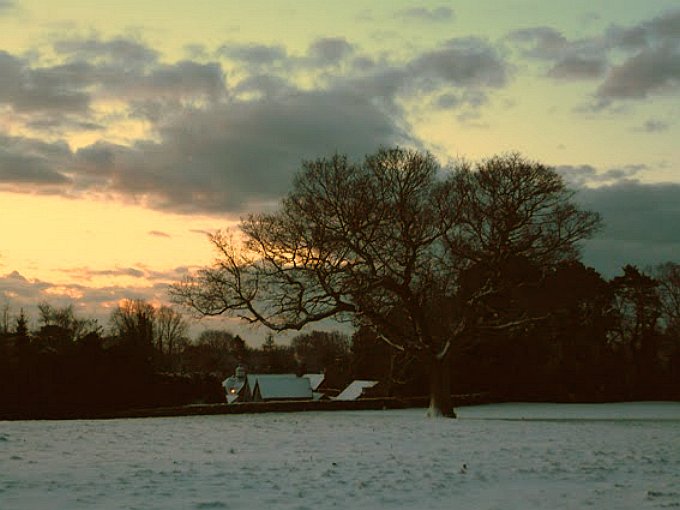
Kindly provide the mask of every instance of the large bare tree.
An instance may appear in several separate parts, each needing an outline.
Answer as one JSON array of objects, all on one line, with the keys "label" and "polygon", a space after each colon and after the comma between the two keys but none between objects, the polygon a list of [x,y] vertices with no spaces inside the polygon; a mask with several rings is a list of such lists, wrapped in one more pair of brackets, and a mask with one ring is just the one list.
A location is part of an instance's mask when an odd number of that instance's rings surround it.
[{"label": "large bare tree", "polygon": [[[174,298],[204,315],[230,314],[275,330],[298,330],[305,325],[332,317],[370,327],[384,342],[426,364],[431,377],[430,415],[455,416],[450,395],[451,349],[469,330],[480,326],[480,305],[499,290],[498,270],[513,257],[520,257],[538,265],[577,257],[577,242],[590,235],[600,222],[596,214],[578,210],[559,176],[551,169],[513,154],[485,160],[474,168],[464,163],[444,170],[430,154],[398,148],[382,149],[356,164],[341,154],[304,163],[290,193],[275,213],[251,215],[241,220],[238,233],[220,232],[210,238],[219,255],[216,263],[173,287]],[[530,318],[504,316],[502,320],[485,321],[484,327],[507,328]],[[474,285],[462,290],[465,273],[483,266]]]}]

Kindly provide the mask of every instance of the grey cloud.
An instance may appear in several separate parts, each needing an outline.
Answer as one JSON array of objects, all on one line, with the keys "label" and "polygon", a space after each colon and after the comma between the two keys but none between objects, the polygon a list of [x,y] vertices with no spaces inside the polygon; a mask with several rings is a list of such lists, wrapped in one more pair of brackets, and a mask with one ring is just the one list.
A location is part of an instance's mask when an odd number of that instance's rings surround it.
[{"label": "grey cloud", "polygon": [[680,88],[680,46],[665,45],[660,47],[644,49],[618,66],[613,67],[597,91],[597,96],[601,98],[614,99],[643,99],[654,93],[673,90]]},{"label": "grey cloud", "polygon": [[670,123],[662,120],[656,119],[648,119],[641,127],[636,130],[650,133],[654,133],[667,131],[670,127]]},{"label": "grey cloud", "polygon": [[233,43],[223,45],[217,50],[217,54],[234,60],[241,61],[256,66],[269,65],[286,59],[288,55],[286,50],[283,46],[277,45],[247,44],[238,44]]},{"label": "grey cloud", "polygon": [[603,75],[607,68],[607,60],[601,57],[595,57],[580,55],[567,55],[558,61],[548,72],[548,76],[559,79],[594,79]]},{"label": "grey cloud", "polygon": [[71,158],[71,151],[64,142],[50,143],[19,137],[11,137],[0,134],[0,183],[40,186],[64,185],[72,182],[61,170]]},{"label": "grey cloud", "polygon": [[170,238],[171,236],[165,232],[153,230],[154,231],[150,231],[147,233],[151,236],[165,238]]},{"label": "grey cloud", "polygon": [[0,15],[15,8],[16,4],[17,3],[12,0],[0,0]]},{"label": "grey cloud", "polygon": [[[452,95],[441,100],[450,107],[454,105],[452,99],[462,93],[468,96],[486,99],[484,91],[490,88],[499,88],[506,84],[509,79],[511,68],[496,47],[479,38],[460,38],[450,40],[436,49],[422,53],[405,63],[397,65],[385,61],[376,63],[365,72],[358,72],[354,75],[344,79],[334,78],[332,86],[339,89],[349,89],[382,103],[384,107],[398,111],[394,100],[401,95],[410,96],[417,93],[429,93],[441,91]],[[449,89],[457,89],[457,94]],[[477,106],[481,105],[485,101],[480,101]],[[467,103],[471,106],[474,101]]]},{"label": "grey cloud", "polygon": [[101,270],[95,270],[88,268],[78,268],[64,269],[61,271],[79,279],[88,281],[95,277],[106,276],[127,276],[137,278],[142,278],[146,276],[145,272],[130,266],[129,268],[121,268]]},{"label": "grey cloud", "polygon": [[438,22],[451,20],[454,16],[454,10],[447,6],[441,6],[435,8],[429,9],[425,7],[416,7],[404,9],[397,12],[396,17],[409,21],[414,20],[429,22]]},{"label": "grey cloud", "polygon": [[6,275],[0,276],[0,295],[3,295],[5,299],[9,300],[22,302],[27,299],[31,299],[37,296],[41,296],[44,291],[53,286],[51,284],[37,280],[30,280],[16,271],[14,271]]},{"label": "grey cloud", "polygon": [[209,63],[203,64],[190,61],[181,61],[174,64],[158,66],[152,72],[138,80],[138,84],[136,88],[133,81],[134,94],[138,96],[142,89],[149,95],[160,93],[171,95],[175,97],[198,95],[204,95],[214,98],[219,98],[225,91],[225,80],[221,66],[216,63]]},{"label": "grey cloud", "polygon": [[[607,107],[615,100],[642,100],[652,95],[680,91],[680,10],[676,9],[664,13],[652,19],[627,27],[611,26],[600,35],[578,40],[569,40],[558,31],[549,27],[532,27],[508,33],[507,40],[519,48],[524,57],[542,60],[552,64],[546,75],[555,79],[602,79],[594,94],[596,100],[587,108],[596,111]],[[612,61],[622,57],[622,62],[612,66]]]},{"label": "grey cloud", "polygon": [[526,56],[543,59],[557,59],[569,45],[569,41],[564,37],[562,33],[550,27],[541,26],[516,30],[511,32],[507,35],[507,39],[517,44],[521,45],[522,53]]},{"label": "grey cloud", "polygon": [[611,68],[604,81],[595,92],[599,102],[595,104],[605,105],[612,100],[641,100],[658,93],[675,92],[680,91],[680,8],[665,13],[651,20],[629,27],[612,26],[606,32],[604,38],[609,47],[613,50],[623,51],[633,55],[625,58],[622,63]]},{"label": "grey cloud", "polygon": [[512,31],[506,38],[519,46],[524,56],[550,62],[552,66],[547,72],[547,76],[557,79],[565,79],[574,80],[599,78],[606,72],[608,64],[605,48],[599,40],[582,40],[570,41],[565,38],[561,32],[549,27],[536,27]]},{"label": "grey cloud", "polygon": [[650,185],[631,182],[625,182],[618,184],[590,189],[579,190],[578,198],[585,206],[602,214],[605,228],[592,240],[585,244],[584,257],[587,262],[608,275],[615,274],[624,264],[631,263],[643,267],[671,260],[677,261],[680,253],[680,230],[676,229],[680,221],[680,184],[660,184]]},{"label": "grey cloud", "polygon": [[442,48],[424,53],[411,61],[407,67],[409,72],[413,73],[413,79],[435,80],[457,86],[484,86],[499,87],[506,84],[508,77],[508,66],[497,50],[482,39],[476,38],[459,38],[448,41]]},{"label": "grey cloud", "polygon": [[670,41],[674,41],[677,43],[680,36],[680,9],[668,11],[655,18],[631,27],[623,27],[616,25],[609,27],[605,34],[606,40],[610,46],[620,48],[626,50],[638,50],[651,47],[660,43],[665,45]]},{"label": "grey cloud", "polygon": [[253,93],[261,94],[263,96],[273,98],[285,96],[295,92],[295,87],[288,81],[281,77],[269,74],[255,74],[243,79],[233,87],[234,94]]},{"label": "grey cloud", "polygon": [[52,68],[36,69],[31,68],[28,61],[16,57],[4,51],[0,51],[0,104],[4,103],[12,106],[16,111],[30,112],[43,110],[50,111],[81,112],[87,111],[90,103],[90,95],[79,89],[86,84],[73,76],[68,66],[56,66]]},{"label": "grey cloud", "polygon": [[344,37],[328,37],[315,40],[309,47],[308,53],[313,62],[319,65],[336,65],[354,52],[354,46],[348,42]]},{"label": "grey cloud", "polygon": [[[62,151],[52,157],[45,152],[52,145],[28,147],[32,141],[4,139],[5,180],[18,182],[18,175],[7,168],[32,167],[34,173],[24,172],[31,182],[50,182],[67,195],[93,192],[116,193],[151,207],[187,213],[211,211],[237,213],[275,203],[288,189],[292,174],[304,160],[340,151],[357,158],[374,151],[377,146],[398,143],[418,146],[418,141],[411,137],[397,97],[419,92],[452,94],[468,118],[487,100],[487,90],[507,83],[510,68],[495,46],[476,38],[455,39],[400,64],[381,59],[364,71],[336,68],[323,70],[325,82],[315,90],[300,90],[274,73],[249,72],[228,90],[220,64],[185,61],[169,64],[154,61],[153,52],[146,54],[142,48],[98,41],[62,43],[62,51],[77,57],[64,64],[39,69],[49,83],[127,101],[127,114],[152,121],[155,139],[138,141],[121,146],[103,139],[72,153],[65,144],[53,145]],[[328,61],[352,56],[350,45],[342,38],[317,41],[318,55]],[[137,54],[137,60],[148,64],[126,69],[115,60],[127,51]],[[92,122],[90,118],[60,115],[48,122]],[[102,53],[103,57],[90,62],[77,60],[85,52]],[[11,160],[10,155],[34,158],[23,162]],[[8,64],[26,65],[9,55]],[[191,101],[196,96],[208,100]]]},{"label": "grey cloud", "polygon": [[[96,129],[97,122],[92,118],[91,103],[98,98],[110,98],[139,103],[146,101],[170,103],[207,99],[213,102],[222,99],[226,93],[225,77],[220,64],[214,62],[202,63],[187,60],[168,64],[157,62],[156,52],[134,41],[119,39],[107,41],[90,39],[61,41],[54,44],[67,58],[66,62],[51,66],[36,67],[28,60],[0,51],[0,104],[10,105],[15,111],[35,116],[29,120],[34,128],[56,129],[61,123],[61,128]],[[35,115],[43,116],[36,120]]]},{"label": "grey cloud", "polygon": [[442,109],[455,109],[466,106],[476,109],[486,103],[488,99],[486,95],[483,91],[473,90],[467,90],[460,94],[448,93],[442,94],[435,99],[434,103],[435,107]]},{"label": "grey cloud", "polygon": [[614,168],[603,171],[599,171],[589,165],[574,166],[568,165],[557,166],[556,170],[571,187],[580,187],[606,184],[610,185],[629,181],[648,168],[644,165],[638,164],[636,165],[629,165],[619,168]]},{"label": "grey cloud", "polygon": [[165,208],[186,212],[209,211],[239,211],[252,206],[277,200],[288,188],[292,174],[302,160],[340,151],[359,157],[379,146],[409,139],[395,122],[363,96],[336,91],[299,92],[284,98],[236,102],[215,107],[210,110],[188,110],[160,129],[162,140],[158,142],[139,142],[130,148],[101,143],[81,149],[77,154],[79,172],[74,179],[96,175],[106,182],[106,189],[135,197],[145,197],[152,207]]},{"label": "grey cloud", "polygon": [[106,128],[101,124],[85,120],[80,120],[76,118],[71,118],[67,115],[50,115],[49,113],[41,115],[37,114],[26,121],[26,126],[33,130],[52,132],[58,133],[65,128],[71,131],[102,131]]},{"label": "grey cloud", "polygon": [[102,40],[97,37],[82,39],[65,39],[56,41],[53,45],[56,52],[75,60],[89,60],[107,59],[126,67],[132,67],[145,66],[157,62],[159,55],[157,51],[138,41],[120,37],[109,40]]},{"label": "grey cloud", "polygon": [[[79,284],[60,284],[27,278],[15,271],[5,275],[0,275],[0,298],[4,298],[10,305],[11,309],[16,313],[23,308],[29,319],[37,317],[37,304],[44,301],[56,306],[64,306],[75,303],[77,307],[76,311],[78,315],[97,318],[103,325],[108,321],[110,310],[116,307],[120,299],[140,299],[157,302],[168,302],[168,284],[178,280],[180,273],[176,271],[167,274],[168,278],[164,281],[157,281],[151,288],[146,285],[138,287],[128,285],[124,286],[113,285],[97,288]],[[73,295],[79,296],[75,301]],[[102,273],[108,272],[103,269]],[[112,272],[117,273],[117,269]]]}]

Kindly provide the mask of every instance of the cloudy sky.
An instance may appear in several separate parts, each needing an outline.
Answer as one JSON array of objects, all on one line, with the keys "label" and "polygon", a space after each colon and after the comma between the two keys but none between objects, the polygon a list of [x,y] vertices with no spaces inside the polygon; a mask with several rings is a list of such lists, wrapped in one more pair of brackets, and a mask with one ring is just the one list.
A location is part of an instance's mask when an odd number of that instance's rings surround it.
[{"label": "cloudy sky", "polygon": [[0,0],[0,299],[16,309],[44,299],[56,304],[74,300],[84,313],[106,316],[122,297],[167,302],[166,285],[213,258],[205,233],[233,225],[243,213],[270,207],[285,193],[301,160],[340,151],[357,157],[390,143],[430,150],[444,163],[456,158],[478,159],[511,149],[556,167],[578,192],[578,200],[603,214],[607,227],[584,248],[585,261],[610,277],[627,261],[643,266],[680,258],[680,12],[677,0],[574,0],[338,1],[124,0],[108,3],[85,0]]}]

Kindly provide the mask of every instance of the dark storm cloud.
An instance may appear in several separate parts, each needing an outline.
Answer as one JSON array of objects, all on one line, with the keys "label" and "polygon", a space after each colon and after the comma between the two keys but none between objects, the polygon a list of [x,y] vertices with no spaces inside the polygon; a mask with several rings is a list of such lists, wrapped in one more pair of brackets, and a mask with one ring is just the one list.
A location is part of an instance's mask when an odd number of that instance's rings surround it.
[{"label": "dark storm cloud", "polygon": [[624,182],[617,184],[595,188],[581,189],[576,197],[586,207],[601,213],[604,221],[604,229],[585,245],[584,257],[587,262],[609,275],[616,273],[626,263],[636,264],[642,268],[671,260],[680,262],[680,231],[677,227],[680,222],[680,184],[642,184],[635,182]]},{"label": "dark storm cloud", "polygon": [[417,21],[434,22],[449,21],[454,18],[454,10],[447,6],[442,6],[430,9],[418,6],[401,10],[394,16],[409,21]]}]

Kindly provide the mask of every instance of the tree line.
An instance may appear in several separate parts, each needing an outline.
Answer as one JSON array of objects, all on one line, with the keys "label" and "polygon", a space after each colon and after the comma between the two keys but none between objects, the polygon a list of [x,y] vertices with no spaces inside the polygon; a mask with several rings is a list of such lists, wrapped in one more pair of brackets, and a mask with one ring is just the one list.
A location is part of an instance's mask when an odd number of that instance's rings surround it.
[{"label": "tree line", "polygon": [[[241,365],[256,373],[326,373],[326,389],[337,392],[354,379],[378,380],[381,395],[401,397],[423,396],[429,393],[429,373],[417,357],[389,346],[370,327],[360,327],[352,333],[313,330],[295,335],[289,342],[277,342],[270,334],[260,348],[251,347],[242,337],[223,329],[207,329],[191,339],[186,318],[178,311],[167,306],[156,307],[142,300],[127,300],[113,310],[106,328],[95,319],[76,316],[73,305],[58,307],[45,303],[38,304],[37,327],[29,329],[30,318],[21,311],[14,316],[7,304],[3,307],[0,333],[0,412],[4,416],[76,416],[86,412],[225,401],[220,382]],[[543,275],[526,267],[514,267],[514,277],[527,285],[513,300],[541,319],[527,323],[520,329],[503,329],[473,333],[456,345],[451,360],[450,393],[487,393],[491,400],[596,401],[680,398],[680,264],[668,262],[644,272],[633,266],[622,267],[621,274],[608,280],[579,262],[568,262]]]},{"label": "tree line", "polygon": [[305,162],[277,211],[244,217],[237,232],[221,232],[210,238],[219,255],[216,263],[170,288],[173,301],[206,316],[226,314],[279,331],[296,331],[331,318],[349,323],[353,337],[317,332],[299,334],[288,346],[276,344],[271,336],[260,349],[252,349],[241,338],[222,331],[208,331],[189,341],[185,319],[171,307],[156,308],[142,301],[124,301],[110,316],[108,335],[96,321],[76,318],[72,307],[39,306],[38,330],[28,332],[26,316],[19,314],[11,332],[5,312],[0,356],[3,408],[55,408],[86,406],[128,407],[224,399],[218,379],[230,374],[237,363],[245,363],[251,371],[327,371],[329,382],[338,387],[352,378],[378,379],[388,395],[430,395],[430,414],[454,416],[451,393],[486,392],[498,399],[597,400],[678,397],[680,277],[677,264],[670,262],[646,272],[630,265],[619,275],[608,280],[579,261],[579,245],[602,226],[598,213],[581,209],[559,175],[551,168],[515,154],[500,155],[475,164],[464,162],[443,168],[430,154],[386,147],[356,163],[341,155]]}]

